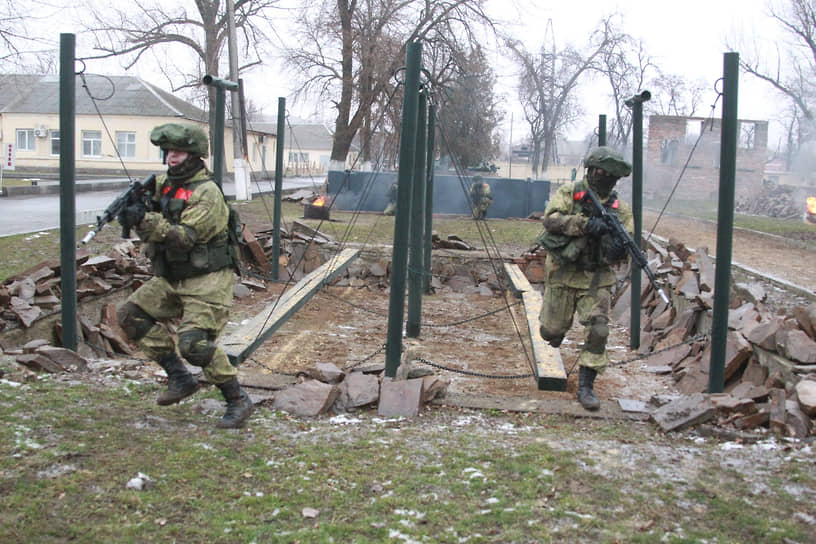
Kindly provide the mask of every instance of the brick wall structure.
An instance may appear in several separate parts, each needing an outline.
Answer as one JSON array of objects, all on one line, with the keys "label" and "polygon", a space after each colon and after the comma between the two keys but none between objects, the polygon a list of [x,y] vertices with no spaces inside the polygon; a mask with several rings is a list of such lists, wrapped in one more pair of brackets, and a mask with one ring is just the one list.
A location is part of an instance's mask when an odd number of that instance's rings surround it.
[{"label": "brick wall structure", "polygon": [[[683,200],[707,200],[716,199],[719,191],[721,119],[710,120],[702,117],[687,117],[651,115],[648,119],[648,134],[644,160],[644,198],[664,199],[669,195],[688,160],[688,165],[672,198]],[[735,192],[738,197],[755,197],[761,190],[767,153],[768,121],[739,120]]]}]

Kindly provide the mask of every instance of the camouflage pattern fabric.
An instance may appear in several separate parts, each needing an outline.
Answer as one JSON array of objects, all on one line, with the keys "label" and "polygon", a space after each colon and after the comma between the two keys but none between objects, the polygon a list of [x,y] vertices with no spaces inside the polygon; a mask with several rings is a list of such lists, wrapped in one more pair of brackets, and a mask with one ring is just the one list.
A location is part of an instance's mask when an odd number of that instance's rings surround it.
[{"label": "camouflage pattern fabric", "polygon": [[[212,340],[218,338],[226,325],[229,317],[233,294],[233,270],[228,268],[219,271],[175,282],[170,282],[164,278],[154,277],[142,286],[129,297],[128,301],[138,305],[157,322],[138,343],[144,354],[153,359],[176,350],[176,339],[167,323],[177,321],[176,334],[193,329],[205,330]],[[224,383],[237,374],[237,370],[229,361],[225,352],[219,347],[208,365],[203,368],[203,372],[208,381],[214,384]]]},{"label": "camouflage pattern fabric", "polygon": [[[545,289],[542,308],[539,318],[541,327],[554,336],[563,335],[569,330],[576,311],[579,322],[584,326],[584,343],[579,354],[578,364],[602,372],[608,363],[605,347],[606,336],[601,340],[593,339],[601,344],[592,347],[589,342],[593,324],[599,321],[610,322],[611,287],[616,282],[616,276],[610,265],[598,259],[582,258],[566,261],[548,253],[545,264]],[[589,252],[599,244],[590,242],[583,232],[588,216],[581,202],[574,197],[575,193],[588,184],[585,178],[582,182],[564,184],[555,194],[545,210],[544,221],[550,231],[584,243],[572,244]],[[631,209],[626,203],[619,201],[616,212],[626,230],[631,234],[634,229],[634,219]]]},{"label": "camouflage pattern fabric", "polygon": [[[128,301],[137,305],[157,322],[138,343],[145,354],[154,359],[175,351],[177,341],[169,323],[175,324],[176,334],[195,329],[205,331],[210,340],[215,341],[226,325],[233,299],[233,268],[229,266],[219,270],[172,281],[158,275],[147,282],[129,297]],[[216,237],[225,235],[229,218],[229,210],[219,187],[215,184],[205,167],[181,185],[187,190],[186,201],[180,206],[168,206],[164,214],[157,212],[148,212],[143,220],[136,228],[137,235],[149,245],[162,244],[178,258]],[[224,383],[236,375],[236,370],[222,350],[217,347],[211,361],[203,369],[205,377],[213,384]],[[157,176],[157,190],[154,197],[157,210],[165,187],[169,186],[166,175]]]},{"label": "camouflage pattern fabric", "polygon": [[485,219],[487,211],[492,202],[492,196],[490,187],[487,183],[481,182],[475,182],[471,187],[470,192],[473,210],[473,217],[479,219]]},{"label": "camouflage pattern fabric", "polygon": [[601,374],[609,362],[605,349],[600,353],[594,353],[587,349],[590,338],[593,320],[601,317],[608,322],[610,315],[610,290],[606,288],[591,290],[547,285],[544,292],[542,308],[539,318],[541,326],[555,336],[563,336],[572,327],[573,317],[577,312],[577,320],[584,328],[584,342],[579,353],[578,365],[592,368]]}]

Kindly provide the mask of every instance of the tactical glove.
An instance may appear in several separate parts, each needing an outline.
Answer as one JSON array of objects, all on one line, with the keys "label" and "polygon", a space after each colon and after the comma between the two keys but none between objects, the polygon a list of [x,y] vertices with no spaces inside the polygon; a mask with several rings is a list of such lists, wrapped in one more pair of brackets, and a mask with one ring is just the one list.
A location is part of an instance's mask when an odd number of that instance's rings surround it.
[{"label": "tactical glove", "polygon": [[584,232],[588,235],[594,237],[599,237],[605,234],[610,232],[609,226],[606,223],[601,217],[591,217],[587,222],[584,228]]},{"label": "tactical glove", "polygon": [[122,227],[127,230],[138,225],[144,217],[146,212],[146,206],[140,199],[135,202],[133,202],[124,207],[117,217],[117,219]]},{"label": "tactical glove", "polygon": [[612,237],[608,237],[610,238],[604,247],[605,253],[604,252],[607,263],[614,263],[623,260],[626,256],[626,249],[622,240]]}]

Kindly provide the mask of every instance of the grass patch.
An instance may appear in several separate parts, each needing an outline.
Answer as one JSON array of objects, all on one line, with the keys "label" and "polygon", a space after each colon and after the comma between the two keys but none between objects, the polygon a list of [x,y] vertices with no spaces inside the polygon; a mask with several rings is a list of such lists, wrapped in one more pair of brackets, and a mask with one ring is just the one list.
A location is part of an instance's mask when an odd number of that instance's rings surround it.
[{"label": "grass patch", "polygon": [[[575,422],[555,417],[489,413],[437,408],[427,409],[414,420],[382,420],[369,411],[335,419],[302,420],[259,407],[245,430],[218,430],[213,427],[220,414],[196,410],[202,394],[177,406],[162,408],[153,403],[158,386],[137,382],[104,386],[42,379],[16,388],[0,383],[0,488],[5,504],[0,513],[0,542],[351,542],[360,543],[408,540],[415,542],[658,542],[697,542],[702,541],[761,542],[808,541],[811,528],[794,522],[792,513],[808,509],[808,501],[784,492],[751,492],[770,465],[778,465],[790,452],[768,453],[752,473],[722,469],[728,456],[714,445],[680,438],[681,460],[666,437],[644,424],[598,421]],[[797,464],[796,485],[813,493],[815,483],[813,462]],[[125,488],[139,472],[147,474],[156,484],[143,492]],[[776,470],[767,480],[776,488],[785,473]],[[319,511],[314,518],[303,514],[309,507]],[[218,398],[213,390],[202,396]],[[687,474],[680,468],[697,467]]]}]

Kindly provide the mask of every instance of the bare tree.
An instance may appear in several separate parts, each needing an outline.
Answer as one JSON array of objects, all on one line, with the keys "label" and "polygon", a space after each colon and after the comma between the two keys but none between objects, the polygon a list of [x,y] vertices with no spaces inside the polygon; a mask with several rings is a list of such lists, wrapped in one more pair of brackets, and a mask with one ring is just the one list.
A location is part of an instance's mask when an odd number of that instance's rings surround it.
[{"label": "bare tree", "polygon": [[605,50],[599,55],[598,70],[609,83],[612,103],[615,109],[614,119],[608,128],[606,138],[607,143],[616,147],[626,146],[629,142],[632,128],[632,118],[631,109],[625,105],[625,101],[633,95],[643,89],[648,73],[656,68],[647,53],[643,42],[621,33],[612,46]]},{"label": "bare tree", "polygon": [[649,89],[652,93],[652,99],[647,103],[647,107],[650,112],[662,115],[687,116],[694,116],[699,113],[707,91],[706,87],[707,83],[703,80],[689,81],[681,76],[659,72],[649,83]]},{"label": "bare tree", "polygon": [[[506,43],[521,68],[520,81],[520,99],[525,110],[525,115],[531,128],[534,150],[540,161],[542,171],[546,171],[550,159],[554,156],[556,141],[560,131],[569,126],[581,114],[573,98],[580,79],[587,71],[599,69],[601,56],[607,50],[615,47],[624,38],[613,26],[610,16],[600,22],[598,29],[591,34],[583,51],[570,47],[560,49],[543,47],[538,54],[530,54],[520,42],[510,39]],[[532,167],[537,174],[536,162]]]},{"label": "bare tree", "polygon": [[789,47],[782,49],[777,41],[775,59],[763,59],[758,54],[741,56],[740,61],[741,68],[746,72],[771,85],[793,102],[802,114],[802,124],[806,130],[803,135],[812,140],[816,135],[816,128],[814,122],[816,115],[816,51],[816,6],[812,0],[786,0],[777,5],[770,1],[768,5],[771,16],[793,40]]},{"label": "bare tree", "polygon": [[479,25],[493,26],[482,7],[484,0],[439,0],[432,2],[424,0],[315,0],[304,3],[298,19],[297,45],[284,51],[287,62],[301,82],[301,93],[332,101],[337,111],[331,160],[336,164],[345,161],[355,137],[363,127],[370,131],[372,118],[383,98],[393,91],[393,74],[404,62],[406,43],[419,40],[424,43],[431,39],[442,39],[448,36],[463,36],[472,41],[478,41],[474,35]]},{"label": "bare tree", "polygon": [[439,119],[438,126],[443,137],[440,143],[442,147],[440,154],[451,158],[455,163],[464,167],[485,165],[497,157],[498,151],[498,143],[496,130],[503,116],[497,109],[497,101],[494,93],[495,76],[481,47],[476,46],[464,59],[455,62],[456,69],[448,81],[438,82],[435,93],[439,107]]},{"label": "bare tree", "polygon": [[50,41],[38,33],[36,27],[41,21],[52,17],[57,8],[48,3],[37,0],[28,0],[24,10],[19,0],[6,0],[0,4],[0,61],[6,71],[13,66],[25,72],[44,73],[53,73],[56,69],[56,57],[53,45],[54,41]]},{"label": "bare tree", "polygon": [[[207,74],[218,76],[221,72],[221,53],[228,39],[226,5],[220,0],[195,0],[173,5],[157,0],[139,0],[129,3],[108,3],[105,9],[95,9],[89,5],[88,12],[92,17],[86,27],[93,35],[97,54],[89,56],[84,60],[122,57],[126,69],[133,67],[150,53],[159,59],[159,67],[174,91],[186,88],[199,87],[203,76]],[[270,18],[270,10],[277,4],[277,0],[234,0],[235,23],[243,56],[247,61],[239,67],[239,71],[262,62],[261,46],[268,42],[263,24]],[[211,121],[214,114],[215,90],[211,86],[207,90]]]}]

